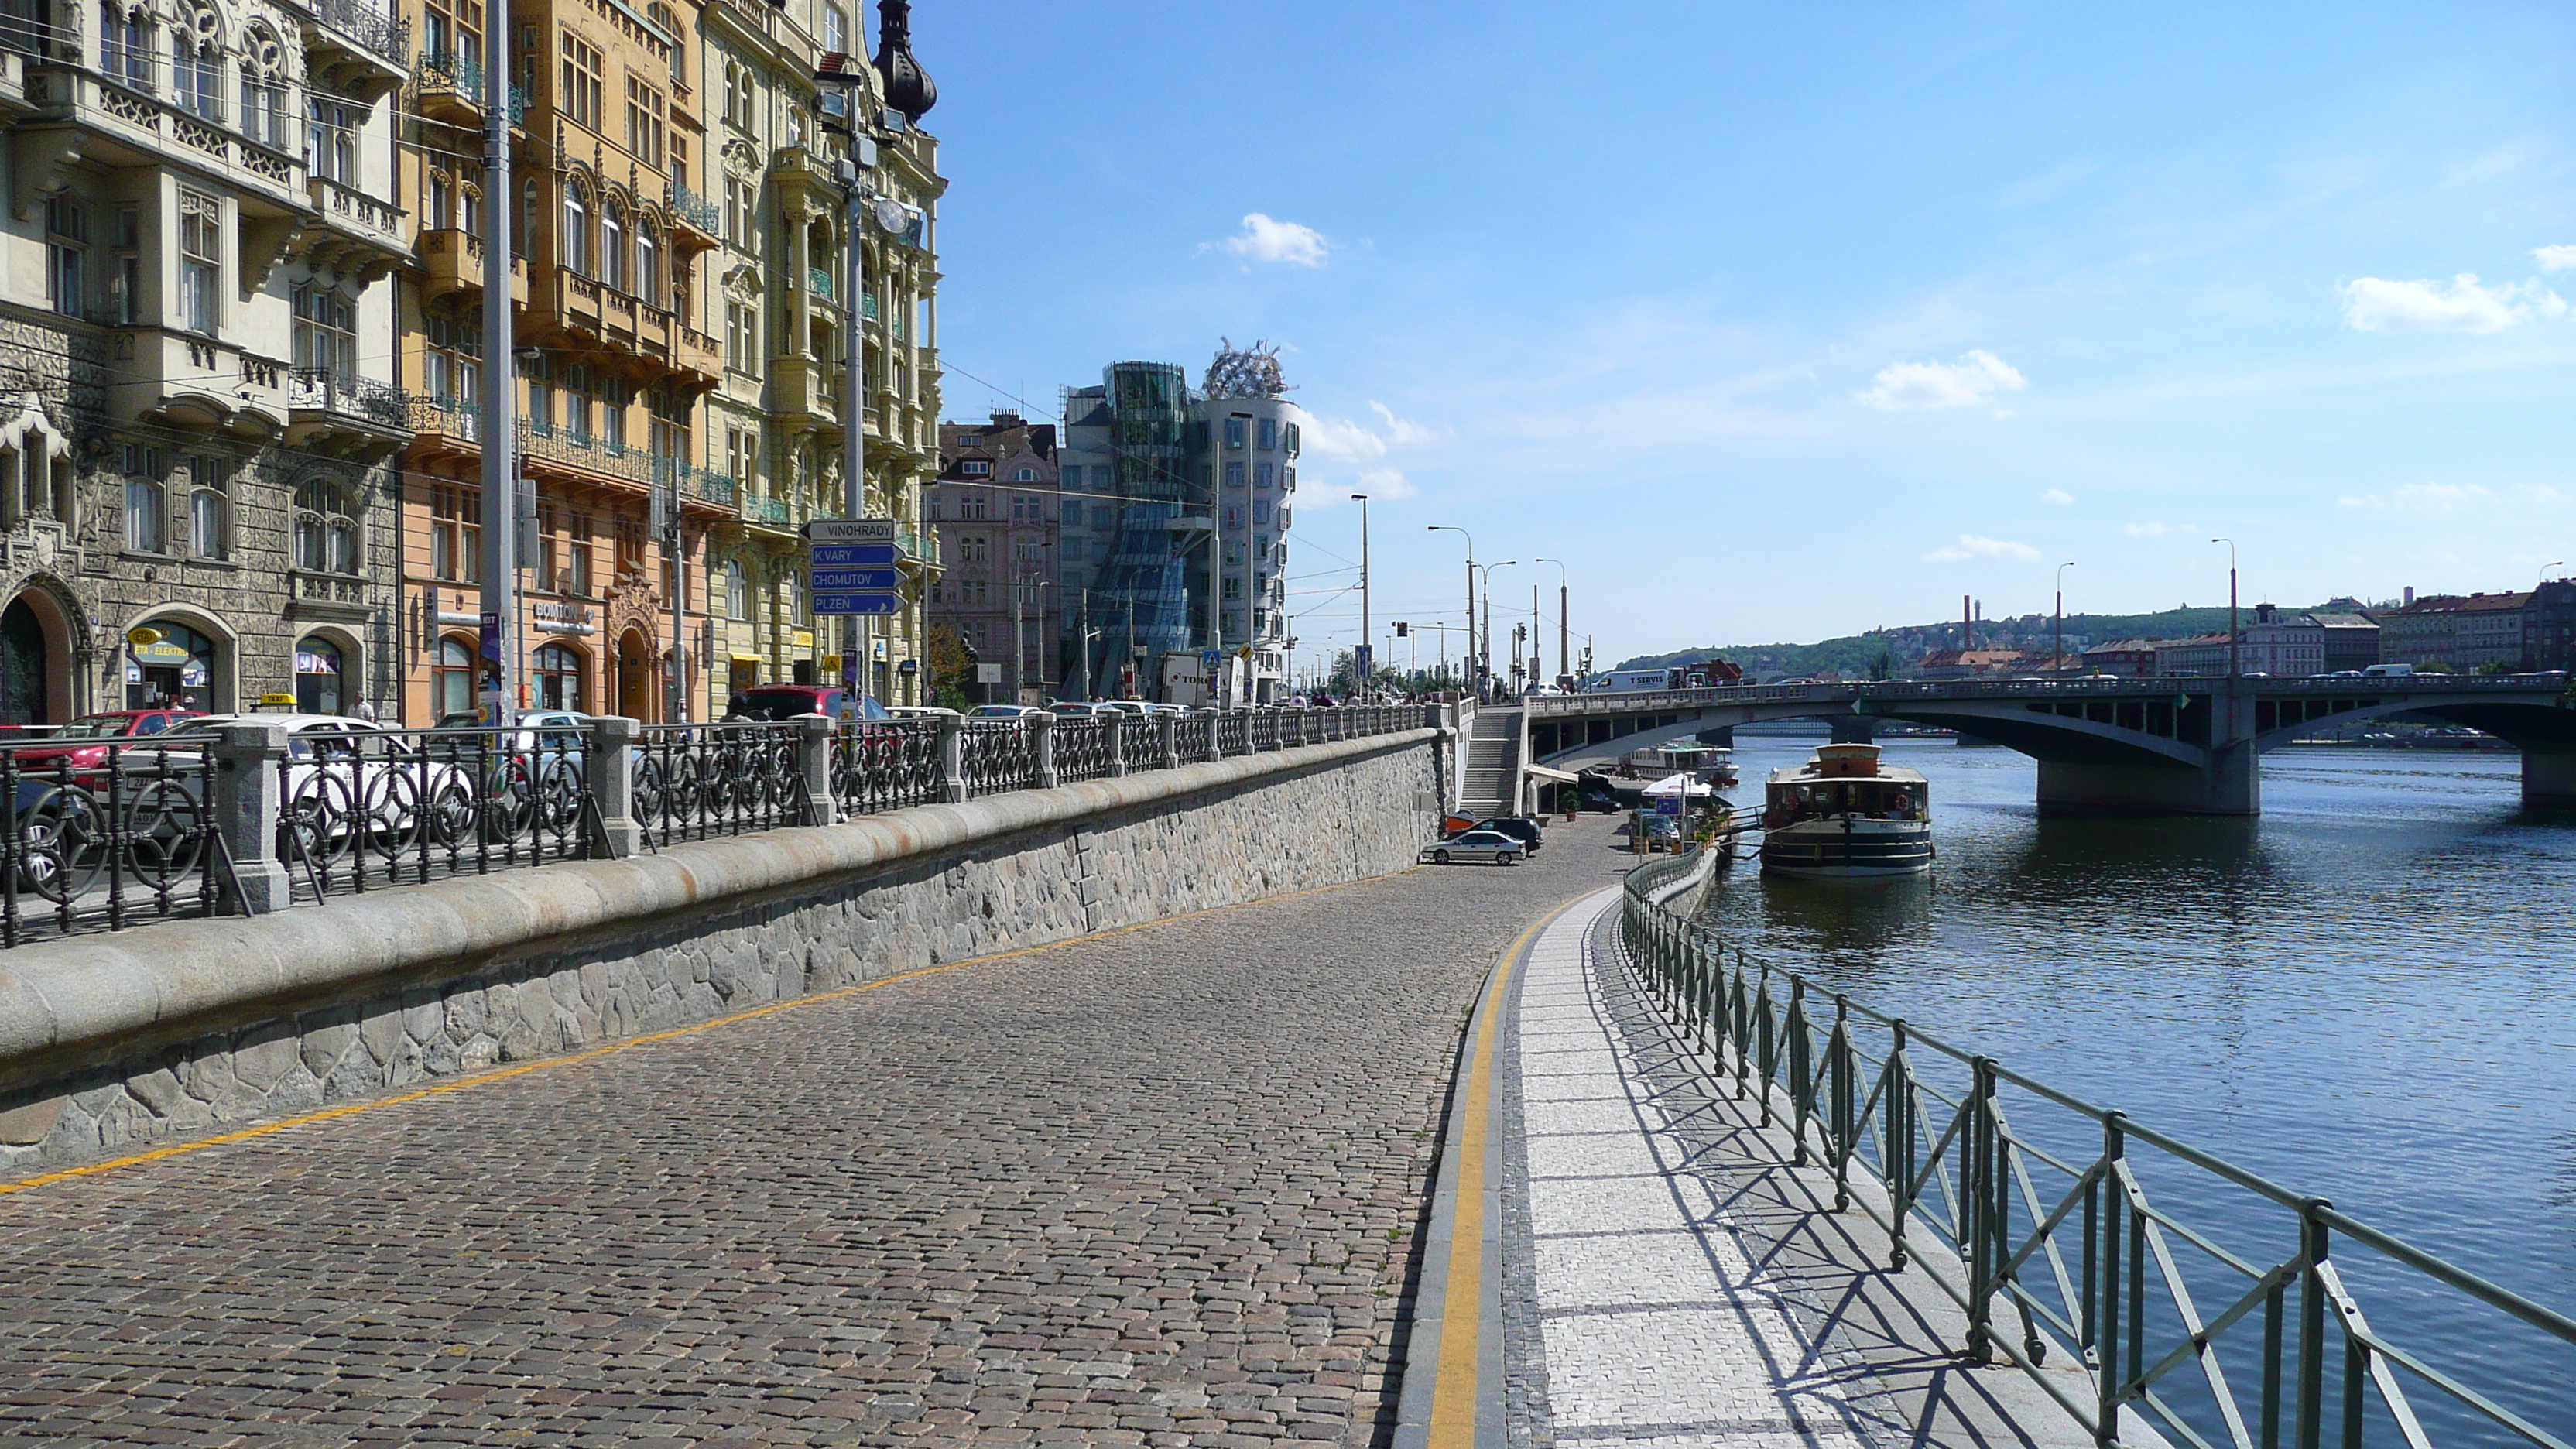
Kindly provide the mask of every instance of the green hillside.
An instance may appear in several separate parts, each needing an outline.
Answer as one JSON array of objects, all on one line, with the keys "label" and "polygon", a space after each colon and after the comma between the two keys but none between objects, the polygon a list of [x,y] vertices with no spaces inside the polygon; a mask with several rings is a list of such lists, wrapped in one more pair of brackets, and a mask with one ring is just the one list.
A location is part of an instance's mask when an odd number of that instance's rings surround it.
[{"label": "green hillside", "polygon": [[[1963,647],[1962,624],[1955,621],[1888,628],[1806,644],[1784,643],[1708,646],[1635,657],[1613,667],[1627,669],[1687,664],[1717,657],[1734,662],[1751,675],[1765,679],[1833,671],[1849,678],[1904,673],[1930,652]],[[2064,621],[2065,646],[2070,654],[2096,644],[2136,638],[2169,639],[2225,631],[2229,610],[2219,605],[2134,614],[2069,614]],[[2051,616],[2035,614],[2015,618],[1979,620],[1975,642],[1978,648],[2048,649],[2051,637]],[[2241,617],[2251,619],[2250,606]]]}]

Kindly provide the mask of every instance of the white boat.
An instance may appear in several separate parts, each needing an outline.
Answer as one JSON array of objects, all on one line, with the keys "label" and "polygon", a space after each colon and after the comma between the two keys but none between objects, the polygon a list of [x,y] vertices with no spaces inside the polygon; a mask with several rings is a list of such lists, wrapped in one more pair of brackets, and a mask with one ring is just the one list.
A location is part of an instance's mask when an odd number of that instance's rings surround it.
[{"label": "white boat", "polygon": [[1729,751],[1721,747],[1686,742],[1661,746],[1649,746],[1630,751],[1620,761],[1618,771],[1621,776],[1654,778],[1678,771],[1721,790],[1733,787],[1738,782]]},{"label": "white boat", "polygon": [[1913,875],[1929,870],[1933,857],[1927,780],[1918,771],[1881,765],[1878,745],[1834,744],[1820,747],[1805,766],[1774,771],[1767,782],[1760,856],[1764,873],[1799,878],[1856,879]]}]

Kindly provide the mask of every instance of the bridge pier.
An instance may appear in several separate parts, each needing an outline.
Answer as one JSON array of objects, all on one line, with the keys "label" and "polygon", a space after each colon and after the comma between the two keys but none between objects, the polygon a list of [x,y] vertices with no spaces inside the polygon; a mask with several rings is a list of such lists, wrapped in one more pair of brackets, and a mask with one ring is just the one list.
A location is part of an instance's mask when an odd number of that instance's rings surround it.
[{"label": "bridge pier", "polygon": [[2038,760],[2037,807],[2043,817],[2118,815],[2177,815],[2254,816],[2260,814],[2260,775],[2254,750],[2241,746],[2216,752],[2207,767]]},{"label": "bridge pier", "polygon": [[1855,715],[1827,716],[1830,742],[1838,744],[1872,743],[1873,739],[1873,723],[1868,717]]},{"label": "bridge pier", "polygon": [[2523,802],[2526,808],[2559,810],[2576,809],[2576,751],[2526,748],[2522,751]]},{"label": "bridge pier", "polygon": [[1732,748],[1734,744],[1734,731],[1732,725],[1713,729],[1702,730],[1695,737],[1700,744],[1721,748]]}]

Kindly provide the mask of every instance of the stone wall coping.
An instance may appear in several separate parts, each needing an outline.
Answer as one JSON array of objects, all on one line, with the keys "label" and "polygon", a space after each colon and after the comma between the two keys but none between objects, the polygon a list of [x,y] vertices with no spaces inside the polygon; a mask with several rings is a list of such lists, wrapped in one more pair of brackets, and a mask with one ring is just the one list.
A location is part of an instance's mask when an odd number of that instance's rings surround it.
[{"label": "stone wall coping", "polygon": [[584,861],[377,890],[257,916],[196,919],[24,946],[0,955],[0,1097],[82,1066],[219,1029],[228,1018],[273,1019],[287,1009],[329,999],[354,987],[458,962],[477,965],[590,930],[724,903],[1049,827],[1450,738],[1446,727],[1422,728],[897,811],[829,826],[797,827],[678,845],[621,860]]}]

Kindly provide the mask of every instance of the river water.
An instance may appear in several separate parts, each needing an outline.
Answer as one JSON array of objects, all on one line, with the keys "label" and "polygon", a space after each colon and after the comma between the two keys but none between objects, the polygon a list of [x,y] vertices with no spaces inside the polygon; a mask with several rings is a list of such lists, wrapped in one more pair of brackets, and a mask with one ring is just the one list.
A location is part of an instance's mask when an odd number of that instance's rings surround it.
[{"label": "river water", "polygon": [[[2260,820],[2039,820],[2032,761],[2006,750],[1894,738],[1886,758],[1930,777],[1939,860],[1927,879],[1860,885],[1764,880],[1748,861],[1714,889],[1701,914],[1727,941],[1969,1050],[2197,1146],[2566,1313],[2576,1313],[2576,819],[2523,812],[2516,755],[2296,747],[2266,757]],[[2358,1254],[2344,1256],[2376,1329],[2419,1342],[2563,1436],[2576,1434],[2576,1352]],[[2173,1197],[2231,1246],[2280,1261],[2295,1242],[2283,1214],[2184,1173],[2167,1175]],[[1738,802],[1757,801],[1768,771],[1804,761],[1823,736],[1737,734]],[[2100,1135],[2069,1115],[2015,1125],[2089,1158]]]}]

